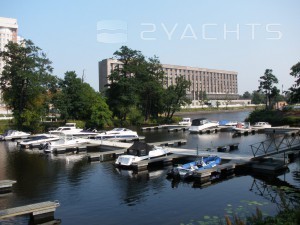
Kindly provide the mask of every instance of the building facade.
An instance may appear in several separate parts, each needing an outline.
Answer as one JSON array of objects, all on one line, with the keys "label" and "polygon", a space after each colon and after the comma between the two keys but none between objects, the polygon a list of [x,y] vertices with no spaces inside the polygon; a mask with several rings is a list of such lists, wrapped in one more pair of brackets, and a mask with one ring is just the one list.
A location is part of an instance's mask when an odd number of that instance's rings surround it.
[{"label": "building facade", "polygon": [[[183,66],[164,64],[162,64],[163,69],[165,76],[164,83],[166,87],[176,84],[176,77],[180,76],[184,76],[186,80],[190,81],[191,85],[187,91],[189,98],[193,101],[205,100],[204,97],[211,100],[225,99],[230,100],[238,99],[238,84],[237,77],[238,73],[233,71],[218,70],[194,67]],[[109,84],[109,80],[108,78],[112,70],[117,66],[123,64],[115,59],[105,59],[99,62],[99,86],[100,92],[104,90],[107,84]]]},{"label": "building facade", "polygon": [[[17,19],[0,17],[0,51],[4,51],[6,50],[5,47],[8,42],[11,41],[18,43],[20,42],[22,38],[18,36],[18,28]],[[2,96],[1,91],[0,89],[0,114],[8,114],[9,112],[2,100]],[[1,76],[3,69],[5,65],[2,59],[0,57],[0,76]]]},{"label": "building facade", "polygon": [[[10,41],[16,42],[17,43],[20,38],[19,36],[18,38],[18,28],[17,19],[0,17],[0,51],[5,51],[5,45]],[[0,57],[0,75],[1,75],[3,70],[4,64]]]}]

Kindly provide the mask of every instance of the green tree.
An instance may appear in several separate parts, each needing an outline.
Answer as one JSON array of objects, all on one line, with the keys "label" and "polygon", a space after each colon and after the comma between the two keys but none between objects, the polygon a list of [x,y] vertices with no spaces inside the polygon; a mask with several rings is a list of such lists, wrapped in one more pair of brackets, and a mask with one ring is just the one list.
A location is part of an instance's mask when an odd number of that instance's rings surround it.
[{"label": "green tree", "polygon": [[89,111],[90,115],[90,117],[87,122],[87,126],[90,127],[102,127],[111,126],[112,124],[111,117],[112,119],[112,113],[109,109],[109,108],[104,99],[99,93],[95,92],[94,93],[94,97],[92,97],[93,100]]},{"label": "green tree", "polygon": [[199,101],[203,109],[204,104],[208,101],[206,100],[208,100],[206,91],[200,91],[199,94]]},{"label": "green tree", "polygon": [[121,121],[121,122],[126,120],[130,113],[130,118],[134,118],[137,115],[143,115],[146,122],[151,117],[158,117],[158,115],[162,110],[163,77],[164,73],[159,60],[156,56],[147,59],[142,55],[140,51],[130,49],[126,46],[122,46],[119,50],[114,53],[115,58],[122,63],[114,68],[109,78],[110,82],[109,87],[106,92],[106,94],[110,108],[113,112],[114,116],[117,116]]},{"label": "green tree", "polygon": [[108,100],[109,106],[112,111],[114,116],[118,117],[121,121],[125,121],[128,113],[130,112],[130,108],[134,108],[137,104],[138,100],[138,96],[135,81],[135,77],[136,73],[141,69],[140,65],[144,65],[144,57],[140,51],[132,50],[126,46],[122,46],[119,51],[115,51],[114,55],[115,58],[123,64],[117,66],[113,69],[109,78],[110,83],[106,91],[106,95]]},{"label": "green tree", "polygon": [[266,69],[264,75],[259,78],[262,80],[259,80],[260,84],[259,87],[259,91],[265,94],[266,98],[266,109],[270,109],[272,105],[272,99],[276,97],[279,93],[280,92],[278,88],[275,86],[273,85],[278,83],[278,80],[275,75],[271,74],[274,72],[270,69]]},{"label": "green tree", "polygon": [[162,101],[163,85],[163,81],[164,73],[162,67],[158,58],[155,55],[153,58],[149,58],[148,61],[144,62],[145,66],[143,66],[144,70],[136,74],[135,78],[135,82],[137,86],[136,89],[138,93],[139,99],[138,104],[144,116],[144,120],[147,121],[150,117],[157,118],[159,113],[162,111],[163,104]]},{"label": "green tree", "polygon": [[290,98],[290,102],[295,103],[299,103],[300,101],[300,62],[299,62],[291,67],[291,71],[290,75],[291,75],[296,78],[295,83],[293,86],[289,88],[290,94],[289,92]]},{"label": "green tree", "polygon": [[243,93],[245,94],[242,95],[242,99],[251,99],[252,97],[251,93],[247,91]]},{"label": "green tree", "polygon": [[180,111],[181,106],[188,104],[192,103],[191,102],[187,97],[187,90],[190,86],[191,85],[190,81],[185,80],[184,76],[180,76],[176,78],[176,84],[168,87],[165,92],[165,96],[164,101],[165,109],[164,111],[166,115],[166,120],[169,121],[171,120],[173,116],[176,111]]},{"label": "green tree", "polygon": [[264,94],[263,94],[258,91],[253,91],[252,95],[252,99],[251,100],[253,104],[261,104],[265,103],[265,98],[266,98]]},{"label": "green tree", "polygon": [[12,110],[16,125],[19,129],[35,131],[38,129],[40,119],[48,112],[48,107],[49,99],[53,90],[56,90],[56,86],[57,78],[51,75],[52,71],[51,62],[41,50],[39,47],[35,46],[33,42],[29,40],[25,40],[20,44],[9,42],[6,46],[6,51],[0,52],[0,55],[5,63],[4,69],[0,79],[0,84],[4,101],[8,107]]},{"label": "green tree", "polygon": [[97,127],[104,127],[111,124],[111,118],[112,114],[107,105],[104,98],[92,88],[89,84],[85,83],[82,79],[77,77],[77,74],[73,71],[66,71],[64,79],[59,82],[60,91],[53,98],[53,102],[55,106],[59,111],[61,115],[61,118],[66,120],[70,119],[77,120],[82,120],[86,121],[86,126]]}]

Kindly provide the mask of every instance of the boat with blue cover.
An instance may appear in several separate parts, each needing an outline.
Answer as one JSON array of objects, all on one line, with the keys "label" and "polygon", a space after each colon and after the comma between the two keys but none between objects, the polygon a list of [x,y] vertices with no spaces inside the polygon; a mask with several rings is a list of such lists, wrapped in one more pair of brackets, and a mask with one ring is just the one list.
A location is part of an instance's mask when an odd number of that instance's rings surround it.
[{"label": "boat with blue cover", "polygon": [[190,179],[193,177],[193,173],[198,171],[202,171],[208,169],[210,169],[220,164],[221,162],[221,158],[217,156],[209,156],[205,157],[201,157],[200,159],[172,168],[167,174],[168,178],[179,179],[183,179],[185,180]]}]

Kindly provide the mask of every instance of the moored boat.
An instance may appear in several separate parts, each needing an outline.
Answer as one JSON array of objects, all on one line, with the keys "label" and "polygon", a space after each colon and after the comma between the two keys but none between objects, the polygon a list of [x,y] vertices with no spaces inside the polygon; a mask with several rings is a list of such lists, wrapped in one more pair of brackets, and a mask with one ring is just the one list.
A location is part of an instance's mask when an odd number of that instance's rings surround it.
[{"label": "moored boat", "polygon": [[23,139],[27,138],[32,134],[21,131],[13,130],[6,130],[4,134],[0,136],[0,140],[10,140]]},{"label": "moored boat", "polygon": [[132,146],[127,149],[126,154],[119,156],[115,162],[115,165],[118,166],[124,167],[128,167],[132,166],[133,163],[148,159],[162,156],[166,155],[171,152],[167,149],[163,147],[158,146],[150,145],[144,142],[136,141],[135,141]]},{"label": "moored boat", "polygon": [[190,133],[198,133],[206,129],[214,128],[218,127],[219,123],[218,121],[211,121],[206,118],[200,118],[192,120],[192,123],[189,129]]},{"label": "moored boat", "polygon": [[44,144],[48,142],[55,141],[59,140],[59,137],[60,136],[51,134],[43,133],[44,134],[39,134],[30,136],[29,138],[23,141],[19,142],[18,141],[18,145],[22,148],[29,148],[38,147],[41,145],[39,144]]},{"label": "moored boat", "polygon": [[233,128],[234,131],[239,132],[250,132],[252,130],[251,126],[249,122],[242,122],[244,123],[239,122],[236,127]]},{"label": "moored boat", "polygon": [[183,179],[185,180],[190,179],[193,177],[193,173],[199,171],[212,168],[220,164],[221,162],[221,158],[217,156],[208,156],[206,157],[201,157],[201,159],[194,161],[172,168],[167,174],[168,178],[179,179]]},{"label": "moored boat", "polygon": [[74,136],[67,138],[69,137],[62,138],[58,140],[53,141],[49,141],[45,143],[41,144],[40,148],[44,150],[45,153],[50,153],[54,151],[55,150],[62,148],[75,148],[87,145],[88,144],[89,144],[91,139],[85,138],[72,137]]},{"label": "moored boat", "polygon": [[125,139],[138,140],[139,138],[137,132],[131,130],[126,128],[114,128],[112,130],[100,133],[94,136],[95,139],[110,140],[127,140]]},{"label": "moored boat", "polygon": [[182,118],[182,119],[178,124],[181,126],[191,126],[192,122],[191,123],[191,118]]},{"label": "moored boat", "polygon": [[264,128],[271,128],[272,127],[271,124],[270,124],[267,122],[257,122],[251,127],[255,128],[259,128],[263,129]]}]

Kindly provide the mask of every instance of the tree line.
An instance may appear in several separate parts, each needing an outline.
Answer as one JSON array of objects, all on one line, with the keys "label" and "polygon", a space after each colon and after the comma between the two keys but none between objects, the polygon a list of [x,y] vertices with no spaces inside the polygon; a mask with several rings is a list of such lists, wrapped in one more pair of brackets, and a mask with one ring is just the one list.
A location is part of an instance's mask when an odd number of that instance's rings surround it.
[{"label": "tree line", "polygon": [[291,76],[295,77],[295,83],[287,90],[280,93],[280,89],[278,89],[275,85],[279,83],[278,79],[273,73],[273,69],[266,69],[263,75],[260,77],[258,89],[251,93],[247,91],[239,97],[242,99],[251,99],[253,104],[265,104],[265,109],[271,109],[276,102],[281,101],[286,101],[291,104],[298,103],[300,102],[300,61],[298,63],[292,66],[290,74]]},{"label": "tree line", "polygon": [[140,51],[133,50],[123,45],[113,56],[123,63],[122,67],[115,68],[109,78],[110,82],[109,86],[103,94],[96,91],[73,71],[66,71],[63,79],[59,78],[53,74],[52,62],[47,57],[45,53],[30,40],[25,40],[22,44],[10,42],[5,46],[6,50],[0,53],[5,65],[0,78],[0,83],[2,99],[7,106],[12,111],[16,128],[35,132],[39,131],[41,118],[51,114],[59,114],[61,120],[80,120],[85,121],[87,127],[94,127],[101,128],[113,125],[114,120],[118,120],[122,124],[129,120],[132,123],[139,123],[153,119],[162,118],[166,120],[171,120],[175,112],[179,110],[182,105],[190,102],[186,97],[186,90],[191,84],[181,77],[178,77],[175,85],[164,88],[163,84],[164,74],[159,59],[155,56],[147,59]]},{"label": "tree line", "polygon": [[[73,71],[66,71],[62,80],[53,74],[52,62],[47,57],[45,53],[30,40],[26,40],[21,44],[10,42],[5,46],[6,50],[0,53],[5,65],[0,78],[1,95],[4,102],[12,111],[16,128],[24,130],[38,131],[41,119],[51,113],[60,115],[61,120],[83,120],[87,127],[101,128],[112,125],[116,121],[122,125],[126,123],[137,124],[152,121],[170,122],[175,112],[180,110],[181,106],[191,103],[187,96],[187,90],[191,84],[182,76],[177,76],[174,85],[166,87],[164,72],[158,56],[146,57],[139,51],[123,46],[112,55],[121,63],[115,66],[111,72],[106,90],[102,93],[96,91]],[[276,85],[278,80],[271,69],[266,69],[264,75],[260,77],[258,90],[252,93],[244,92],[243,98],[252,98],[252,103],[266,103],[266,108],[270,108],[274,102],[280,98],[280,92]],[[300,61],[291,68],[291,75],[296,78],[296,82],[286,93],[290,102],[300,102]]]}]

